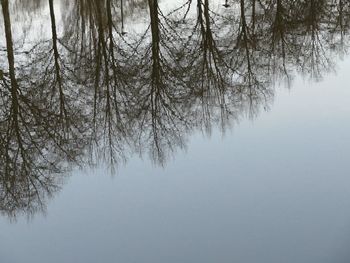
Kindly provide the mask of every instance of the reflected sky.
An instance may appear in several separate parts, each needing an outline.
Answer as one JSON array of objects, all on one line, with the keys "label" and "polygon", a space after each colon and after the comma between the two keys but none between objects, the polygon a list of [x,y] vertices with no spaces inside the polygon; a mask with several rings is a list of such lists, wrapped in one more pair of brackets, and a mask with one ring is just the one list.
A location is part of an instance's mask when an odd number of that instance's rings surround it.
[{"label": "reflected sky", "polygon": [[231,1],[228,8],[223,7],[224,2],[194,1],[183,2],[131,1],[9,1],[1,0],[0,33],[0,105],[0,212],[0,260],[8,263],[35,262],[334,262],[348,263],[350,186],[348,176],[348,160],[350,145],[348,70],[350,66],[347,54],[350,5],[343,1]]}]

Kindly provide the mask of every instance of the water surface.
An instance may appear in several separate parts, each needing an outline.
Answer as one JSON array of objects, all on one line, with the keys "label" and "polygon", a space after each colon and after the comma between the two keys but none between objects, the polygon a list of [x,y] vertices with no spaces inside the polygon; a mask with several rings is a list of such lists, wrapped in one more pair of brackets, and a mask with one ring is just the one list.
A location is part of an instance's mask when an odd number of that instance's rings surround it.
[{"label": "water surface", "polygon": [[228,1],[226,6],[224,1],[123,1],[65,0],[15,1],[1,0],[0,31],[0,263],[39,262],[269,262],[344,263],[349,261],[350,197],[349,160],[350,146],[350,92],[348,88],[350,59],[347,55],[349,37],[350,5],[344,1]]}]

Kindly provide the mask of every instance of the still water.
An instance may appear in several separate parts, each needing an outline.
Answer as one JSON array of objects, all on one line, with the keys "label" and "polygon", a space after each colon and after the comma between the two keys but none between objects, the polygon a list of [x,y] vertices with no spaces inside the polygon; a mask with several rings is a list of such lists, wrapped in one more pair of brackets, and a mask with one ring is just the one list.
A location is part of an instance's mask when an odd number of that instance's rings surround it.
[{"label": "still water", "polygon": [[350,259],[350,82],[350,58],[347,54],[349,46],[350,4],[343,0],[285,1],[266,1],[244,0],[237,1],[76,0],[72,1],[58,0],[0,1],[0,263],[148,262],[255,263],[348,263]]}]

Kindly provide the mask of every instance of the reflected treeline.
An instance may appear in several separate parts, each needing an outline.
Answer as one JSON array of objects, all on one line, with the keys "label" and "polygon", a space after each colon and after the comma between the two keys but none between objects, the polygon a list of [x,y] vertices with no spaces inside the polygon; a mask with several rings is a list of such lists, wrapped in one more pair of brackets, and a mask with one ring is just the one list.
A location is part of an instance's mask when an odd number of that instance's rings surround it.
[{"label": "reflected treeline", "polygon": [[[261,109],[268,108],[273,98],[275,83],[282,81],[290,86],[295,75],[299,74],[318,81],[324,73],[333,70],[336,58],[345,54],[348,47],[348,31],[350,27],[350,2],[343,0],[264,0],[240,0],[230,1],[188,0],[173,8],[167,8],[165,3],[154,0],[62,0],[18,1],[0,0],[1,4],[0,83],[0,212],[13,217],[20,213],[33,213],[44,209],[47,198],[57,191],[63,182],[64,175],[72,166],[95,163],[102,160],[113,167],[133,153],[143,154],[147,152],[156,163],[163,165],[176,149],[185,147],[188,135],[197,129],[210,134],[212,126],[219,126],[223,130],[242,117],[255,117]],[[32,44],[30,34],[36,30],[36,23],[31,24],[23,37],[28,43],[18,42],[13,37],[18,26],[13,26],[12,18],[25,10],[33,11],[44,8],[49,18],[46,33],[39,40]],[[137,11],[143,19],[134,22]]]}]

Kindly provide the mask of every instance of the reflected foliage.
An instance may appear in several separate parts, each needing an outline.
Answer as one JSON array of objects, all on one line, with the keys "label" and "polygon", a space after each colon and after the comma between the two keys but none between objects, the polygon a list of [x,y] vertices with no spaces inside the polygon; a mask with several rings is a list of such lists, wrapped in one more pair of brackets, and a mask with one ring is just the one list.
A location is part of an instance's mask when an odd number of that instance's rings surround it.
[{"label": "reflected foliage", "polygon": [[[148,154],[155,163],[162,165],[179,148],[185,148],[188,135],[197,129],[210,134],[212,126],[219,126],[223,131],[243,117],[255,118],[261,109],[267,110],[273,99],[275,85],[283,81],[291,88],[294,75],[300,74],[311,80],[320,80],[324,74],[334,69],[335,61],[347,52],[350,23],[350,2],[343,0],[233,0],[229,1],[189,0],[171,8],[156,0],[39,0],[17,1],[1,0],[0,51],[0,212],[13,218],[20,213],[32,214],[44,210],[47,199],[59,189],[71,168],[104,161],[112,168],[132,154]],[[48,18],[43,31],[34,18]],[[17,18],[24,13],[28,14],[21,20]]]}]

